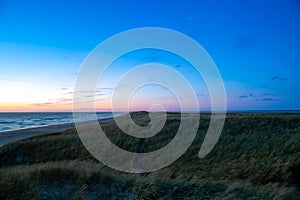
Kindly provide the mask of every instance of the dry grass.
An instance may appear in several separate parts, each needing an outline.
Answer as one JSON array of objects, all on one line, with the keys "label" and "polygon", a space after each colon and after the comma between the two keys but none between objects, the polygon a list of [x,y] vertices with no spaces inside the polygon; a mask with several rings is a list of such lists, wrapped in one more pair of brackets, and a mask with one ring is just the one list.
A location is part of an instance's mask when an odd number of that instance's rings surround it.
[{"label": "dry grass", "polygon": [[[118,172],[103,165],[90,156],[83,146],[75,130],[71,130],[61,133],[36,137],[8,144],[0,148],[0,199],[69,199],[69,197],[76,199],[170,199],[230,199],[268,199],[273,198],[277,199],[288,198],[295,199],[299,196],[300,178],[300,115],[292,114],[276,114],[271,115],[253,114],[228,114],[223,132],[217,145],[209,155],[203,159],[199,159],[197,155],[209,123],[209,114],[201,115],[200,125],[196,139],[186,153],[171,165],[158,171],[151,173],[146,177]],[[162,131],[155,136],[145,140],[146,152],[152,151],[161,147],[168,143],[175,134],[180,122],[180,114],[169,114],[166,125]],[[122,133],[113,122],[101,124],[108,136],[115,144],[129,151],[137,151],[140,140]],[[148,120],[146,112],[141,115],[133,114],[133,119],[139,124],[146,125]]]}]

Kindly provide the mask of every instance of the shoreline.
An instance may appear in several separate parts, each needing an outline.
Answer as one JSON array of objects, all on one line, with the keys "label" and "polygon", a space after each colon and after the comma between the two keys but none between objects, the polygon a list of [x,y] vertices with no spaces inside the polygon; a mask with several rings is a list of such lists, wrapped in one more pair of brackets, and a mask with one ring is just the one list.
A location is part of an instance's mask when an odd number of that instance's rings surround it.
[{"label": "shoreline", "polygon": [[[28,128],[13,130],[8,131],[0,132],[0,148],[6,144],[12,142],[32,137],[40,135],[57,133],[58,132],[62,132],[76,127],[73,121],[72,123],[68,123],[53,125],[49,125],[45,126]],[[108,118],[98,119],[99,122],[108,122],[112,121],[115,117],[110,117]],[[89,121],[83,121],[83,123],[87,123],[87,125]]]},{"label": "shoreline", "polygon": [[[54,125],[50,125],[38,127],[27,128],[0,132],[0,148],[6,144],[12,142],[32,137],[45,134],[49,134],[61,132],[65,131],[69,129],[75,128],[75,126],[74,122],[70,122],[72,123],[67,123]],[[295,115],[299,116],[300,112],[296,111],[292,112],[270,112],[268,113],[264,112],[260,113],[250,112],[249,113],[243,112],[228,112],[226,113],[227,117],[231,115],[284,115]],[[109,122],[113,120],[114,121],[114,116],[106,118],[98,119],[99,122]],[[80,123],[84,123],[84,125],[88,125],[89,121],[83,121]],[[203,112],[199,114],[209,114],[211,113],[207,113]],[[133,112],[137,114],[141,112]],[[122,116],[122,114],[119,115],[115,117]],[[168,112],[171,113],[178,113],[176,112]]]}]

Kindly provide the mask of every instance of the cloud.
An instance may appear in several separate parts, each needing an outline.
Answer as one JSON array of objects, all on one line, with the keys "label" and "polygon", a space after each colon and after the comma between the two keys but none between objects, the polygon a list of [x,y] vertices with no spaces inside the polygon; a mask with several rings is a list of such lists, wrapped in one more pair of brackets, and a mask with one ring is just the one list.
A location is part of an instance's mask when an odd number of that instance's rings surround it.
[{"label": "cloud", "polygon": [[56,102],[63,103],[65,105],[67,105],[72,104],[73,100],[72,98],[60,98],[62,99],[57,99]]},{"label": "cloud", "polygon": [[239,96],[240,100],[242,100],[248,97],[248,95],[241,95]]},{"label": "cloud", "polygon": [[270,98],[263,98],[262,101],[278,101],[278,99]]},{"label": "cloud", "polygon": [[43,103],[36,103],[30,104],[28,105],[37,106],[48,106],[54,104],[51,102],[47,102]]},{"label": "cloud", "polygon": [[262,93],[259,95],[264,96],[278,96],[278,94],[268,93]]},{"label": "cloud", "polygon": [[273,98],[279,95],[278,94],[268,93],[264,93],[258,94],[250,93],[248,94],[240,95],[239,98],[241,100],[247,99],[249,98],[255,101],[277,101],[278,99]]},{"label": "cloud", "polygon": [[286,77],[278,76],[272,76],[271,79],[273,81],[285,81],[288,79]]},{"label": "cloud", "polygon": [[255,38],[247,36],[241,36],[237,38],[235,42],[234,49],[241,49],[250,45],[254,43],[255,42]]},{"label": "cloud", "polygon": [[64,102],[69,102],[73,100],[72,98],[60,98],[62,99],[57,99],[57,101]]},{"label": "cloud", "polygon": [[113,90],[115,88],[111,87],[100,87],[102,88],[97,88],[97,91],[106,90]]},{"label": "cloud", "polygon": [[97,92],[96,93],[88,95],[84,95],[83,97],[88,97],[86,98],[92,97],[101,96],[105,95],[105,93]]},{"label": "cloud", "polygon": [[64,91],[69,89],[67,88],[69,87],[61,87],[60,89]]}]

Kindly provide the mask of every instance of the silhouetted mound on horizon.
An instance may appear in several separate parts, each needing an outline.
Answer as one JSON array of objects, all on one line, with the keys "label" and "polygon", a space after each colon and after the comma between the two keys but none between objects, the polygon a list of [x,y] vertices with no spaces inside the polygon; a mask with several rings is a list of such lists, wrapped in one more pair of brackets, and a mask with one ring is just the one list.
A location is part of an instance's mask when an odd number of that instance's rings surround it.
[{"label": "silhouetted mound on horizon", "polygon": [[[210,122],[210,114],[201,114],[200,122],[197,135],[192,144],[184,155],[167,167],[143,176],[116,171],[102,164],[92,157],[82,144],[75,129],[71,129],[58,133],[42,135],[18,141],[7,144],[0,148],[0,199],[138,199],[273,199],[296,199],[300,197],[300,114],[262,114],[232,113],[227,116],[222,134],[216,146],[205,158],[199,160],[198,153]],[[153,137],[143,139],[143,152],[155,151],[169,143],[176,134],[180,123],[180,113],[168,113],[167,121],[163,129]],[[139,147],[142,139],[133,137],[124,133],[113,121],[104,121],[101,125],[108,138],[119,147],[132,152],[139,152]],[[142,126],[147,125],[150,120],[148,112],[134,112],[130,114],[134,122]]]}]

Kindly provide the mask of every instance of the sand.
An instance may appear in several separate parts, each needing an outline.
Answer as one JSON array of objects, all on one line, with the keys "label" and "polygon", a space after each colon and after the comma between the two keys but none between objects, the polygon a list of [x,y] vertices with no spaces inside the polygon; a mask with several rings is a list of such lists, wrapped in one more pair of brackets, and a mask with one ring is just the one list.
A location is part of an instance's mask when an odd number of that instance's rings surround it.
[{"label": "sand", "polygon": [[[68,123],[64,124],[54,125],[40,127],[24,129],[22,129],[11,131],[1,132],[0,135],[0,147],[10,142],[18,141],[19,140],[36,136],[46,134],[56,133],[68,130],[69,129],[75,128],[75,127],[74,123]],[[105,118],[107,119],[102,119],[98,121],[101,122],[107,122],[113,120],[113,118]],[[88,122],[83,122],[86,123],[88,126]]]}]

